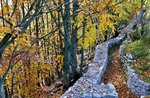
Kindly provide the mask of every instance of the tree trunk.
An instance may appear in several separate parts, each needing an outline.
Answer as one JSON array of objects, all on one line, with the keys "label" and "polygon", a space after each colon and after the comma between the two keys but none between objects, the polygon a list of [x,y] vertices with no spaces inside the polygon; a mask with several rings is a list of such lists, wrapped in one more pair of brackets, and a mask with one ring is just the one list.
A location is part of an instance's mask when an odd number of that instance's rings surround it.
[{"label": "tree trunk", "polygon": [[[3,3],[3,0],[1,0],[1,7],[2,13],[2,17],[4,17],[3,5],[2,1]],[[2,19],[3,23],[3,27],[5,27],[5,21],[3,20]]]},{"label": "tree trunk", "polygon": [[72,45],[71,50],[71,58],[72,68],[73,76],[77,74],[76,67],[77,69],[77,56],[76,58],[77,50],[77,12],[76,12],[78,9],[79,5],[78,4],[78,0],[75,0],[73,3],[73,15],[74,13],[73,20],[74,22],[72,26],[72,31],[71,44]]},{"label": "tree trunk", "polygon": [[[82,70],[84,62],[84,50],[82,46],[81,53],[81,58],[80,71],[80,76],[82,76],[82,72],[84,72]],[[86,23],[86,19],[84,18],[82,32],[82,45],[83,45],[84,45],[85,32]]]},{"label": "tree trunk", "polygon": [[65,38],[64,43],[64,48],[65,46],[64,53],[64,62],[65,72],[65,76],[66,80],[68,80],[69,82],[70,78],[70,4],[69,0],[65,0],[65,9],[64,14],[65,12],[64,22],[63,20],[65,34],[63,35],[65,35],[64,40]]},{"label": "tree trunk", "polygon": [[[39,27],[38,22],[38,16],[35,20],[36,22],[35,26],[36,32],[36,37],[38,40],[39,36],[39,32],[38,25]],[[39,46],[39,42],[37,40],[36,45]]]},{"label": "tree trunk", "polygon": [[0,98],[5,98],[5,91],[4,86],[4,82],[0,76]]},{"label": "tree trunk", "polygon": [[100,42],[100,31],[99,24],[99,20],[96,18],[95,20],[97,33],[97,40],[96,44]]}]

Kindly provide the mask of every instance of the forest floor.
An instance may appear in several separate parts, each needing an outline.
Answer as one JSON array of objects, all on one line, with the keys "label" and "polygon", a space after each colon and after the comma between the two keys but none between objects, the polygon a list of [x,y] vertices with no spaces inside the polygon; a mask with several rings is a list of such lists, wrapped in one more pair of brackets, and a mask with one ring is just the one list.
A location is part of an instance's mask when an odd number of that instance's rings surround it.
[{"label": "forest floor", "polygon": [[110,61],[104,74],[102,78],[102,82],[105,84],[110,83],[114,85],[119,96],[117,97],[122,98],[138,98],[131,92],[132,91],[128,89],[125,77],[125,74],[122,66],[120,60],[119,50],[119,46],[116,46],[112,48],[113,49],[109,51],[109,59]]}]

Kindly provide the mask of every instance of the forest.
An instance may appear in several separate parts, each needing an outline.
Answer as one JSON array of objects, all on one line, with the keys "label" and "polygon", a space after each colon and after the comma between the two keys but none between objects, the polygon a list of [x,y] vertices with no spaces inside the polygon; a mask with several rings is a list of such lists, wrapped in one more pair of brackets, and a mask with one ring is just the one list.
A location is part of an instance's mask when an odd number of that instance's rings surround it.
[{"label": "forest", "polygon": [[[130,35],[133,43],[129,44],[125,49],[126,51],[130,52],[135,55],[137,61],[135,66],[131,64],[138,73],[142,75],[141,78],[150,83],[150,48],[149,44],[150,38],[149,34],[150,30],[150,0],[0,0],[0,98],[58,98],[84,74],[88,68],[88,65],[93,61],[95,48],[99,44],[105,42],[118,36],[122,29],[126,27],[136,15],[140,12],[141,16],[139,21],[141,24],[140,29],[138,24],[134,27],[135,31]],[[141,66],[146,63],[146,66]],[[148,50],[147,54],[144,52]],[[147,12],[145,16],[144,12]],[[148,18],[144,18],[147,15]],[[140,49],[137,47],[142,47]],[[145,51],[141,51],[144,49]]]}]

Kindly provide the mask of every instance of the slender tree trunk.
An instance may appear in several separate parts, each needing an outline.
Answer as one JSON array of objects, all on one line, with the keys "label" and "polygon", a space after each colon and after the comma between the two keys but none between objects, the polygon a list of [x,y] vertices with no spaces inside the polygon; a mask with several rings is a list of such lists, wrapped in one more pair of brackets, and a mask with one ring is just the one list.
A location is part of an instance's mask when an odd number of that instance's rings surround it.
[{"label": "slender tree trunk", "polygon": [[9,11],[8,0],[6,0],[7,7],[8,15],[7,13],[8,17],[10,16]]},{"label": "slender tree trunk", "polygon": [[46,18],[47,26],[47,31],[49,28],[49,19],[48,14],[46,14]]},{"label": "slender tree trunk", "polygon": [[[1,4],[2,16],[4,17],[3,5],[3,0],[1,0]],[[3,19],[3,25],[5,28],[5,21]]]},{"label": "slender tree trunk", "polygon": [[73,76],[77,74],[76,67],[77,69],[77,56],[76,58],[77,50],[77,11],[79,7],[78,2],[78,0],[75,0],[73,3],[73,15],[74,13],[73,20],[74,22],[72,26],[72,31],[71,44],[71,58],[72,68]]},{"label": "slender tree trunk", "polygon": [[45,27],[44,23],[45,25],[43,13],[41,17],[42,17],[42,23],[43,25],[42,28],[44,32]]},{"label": "slender tree trunk", "polygon": [[70,78],[70,4],[69,0],[65,0],[65,12],[64,10],[65,16],[63,21],[64,29],[64,33],[65,31],[64,36],[65,34],[64,41],[64,48],[65,46],[64,51],[64,62],[65,72],[65,76],[66,80],[68,80],[69,82]]},{"label": "slender tree trunk", "polygon": [[0,98],[5,98],[5,93],[4,84],[4,80],[3,82],[2,77],[0,77]]},{"label": "slender tree trunk", "polygon": [[14,74],[12,74],[12,80],[11,83],[12,81],[11,86],[10,98],[13,98],[14,92]]},{"label": "slender tree trunk", "polygon": [[22,17],[24,18],[25,15],[24,4],[23,2],[21,6],[22,10]]},{"label": "slender tree trunk", "polygon": [[[84,50],[82,46],[81,53],[81,58],[80,71],[80,75],[82,75],[82,70],[84,62]],[[82,45],[83,45],[84,45],[85,32],[86,20],[84,17],[82,32]]]},{"label": "slender tree trunk", "polygon": [[[38,40],[39,36],[39,32],[38,25],[39,27],[38,22],[38,17],[34,20],[36,21],[35,25],[36,33],[36,37]],[[37,40],[36,45],[39,46],[39,42]]]},{"label": "slender tree trunk", "polygon": [[96,18],[95,20],[97,33],[97,40],[96,44],[100,42],[100,31],[99,24],[99,20]]}]

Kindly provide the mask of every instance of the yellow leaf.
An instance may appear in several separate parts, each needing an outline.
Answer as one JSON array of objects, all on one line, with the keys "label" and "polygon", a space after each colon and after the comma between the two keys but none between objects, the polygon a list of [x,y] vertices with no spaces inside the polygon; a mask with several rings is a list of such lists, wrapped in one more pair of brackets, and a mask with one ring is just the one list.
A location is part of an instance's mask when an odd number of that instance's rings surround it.
[{"label": "yellow leaf", "polygon": [[4,30],[5,33],[10,33],[11,31],[12,30],[8,27],[5,27]]},{"label": "yellow leaf", "polygon": [[0,32],[2,32],[2,28],[3,28],[1,24],[0,26]]}]

